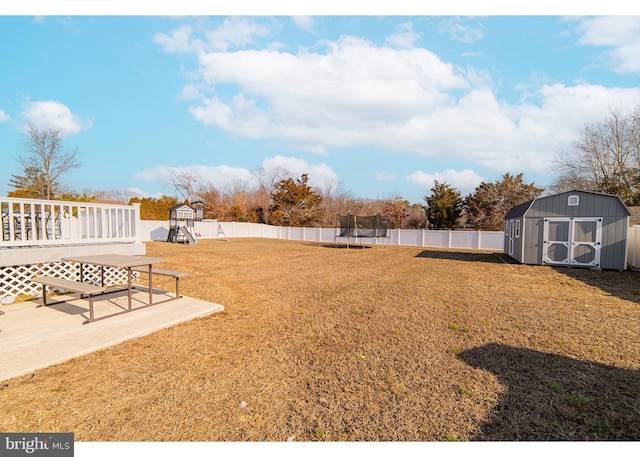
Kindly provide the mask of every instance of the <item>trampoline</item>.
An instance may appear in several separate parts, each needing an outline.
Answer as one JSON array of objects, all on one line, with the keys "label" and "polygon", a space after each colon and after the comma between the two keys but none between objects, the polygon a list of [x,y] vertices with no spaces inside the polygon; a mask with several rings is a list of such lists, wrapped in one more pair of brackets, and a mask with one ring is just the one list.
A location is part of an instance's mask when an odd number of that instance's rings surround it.
[{"label": "trampoline", "polygon": [[388,246],[390,233],[390,217],[384,216],[377,214],[373,216],[361,216],[350,214],[344,215],[338,214],[336,218],[336,243],[344,242],[347,248],[352,244],[360,244],[360,240],[369,239],[375,239],[375,245],[379,245],[379,241]]}]

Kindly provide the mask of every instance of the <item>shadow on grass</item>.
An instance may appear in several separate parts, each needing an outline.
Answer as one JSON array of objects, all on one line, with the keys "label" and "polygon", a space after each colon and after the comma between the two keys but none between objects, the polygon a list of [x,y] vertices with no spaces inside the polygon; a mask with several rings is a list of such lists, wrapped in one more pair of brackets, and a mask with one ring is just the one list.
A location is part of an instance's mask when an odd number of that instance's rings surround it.
[{"label": "shadow on grass", "polygon": [[336,249],[370,249],[377,246],[374,245],[352,244],[334,243],[327,244],[323,243],[320,244],[316,243],[311,243],[307,244],[310,246]]},{"label": "shadow on grass", "polygon": [[632,440],[640,440],[640,371],[620,368],[589,362],[582,361],[543,352],[497,344],[487,344],[460,353],[458,357],[471,366],[492,372],[507,390],[472,441],[516,440],[539,441]]},{"label": "shadow on grass", "polygon": [[501,253],[493,252],[474,252],[456,251],[452,250],[448,251],[440,250],[425,250],[416,255],[416,257],[434,259],[452,260],[474,262],[497,263],[518,264],[514,260]]},{"label": "shadow on grass", "polygon": [[640,272],[628,270],[626,271],[601,270],[596,270],[584,268],[552,267],[555,271],[568,277],[582,282],[588,285],[596,287],[611,295],[615,296],[622,299],[640,303]]}]

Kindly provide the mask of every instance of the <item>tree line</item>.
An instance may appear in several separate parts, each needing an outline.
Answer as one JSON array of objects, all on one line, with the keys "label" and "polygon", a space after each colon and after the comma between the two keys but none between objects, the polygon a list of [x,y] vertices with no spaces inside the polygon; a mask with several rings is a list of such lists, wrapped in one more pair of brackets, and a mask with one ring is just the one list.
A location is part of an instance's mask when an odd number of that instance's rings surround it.
[{"label": "tree line", "polygon": [[193,188],[189,198],[185,198],[182,192],[176,191],[182,198],[163,196],[159,198],[148,197],[144,198],[133,197],[128,202],[141,204],[141,217],[145,219],[166,220],[171,206],[181,203],[204,202],[204,218],[226,222],[232,221],[259,223],[286,226],[318,226],[331,227],[335,225],[337,214],[382,214],[390,217],[394,228],[419,228],[425,226],[425,216],[421,205],[413,205],[399,197],[384,199],[371,199],[357,198],[337,188],[317,189],[309,185],[310,175],[304,172],[300,177],[287,176],[274,179],[276,175],[282,176],[286,171],[271,172],[270,181],[262,181],[256,188],[248,188],[243,182],[223,188],[219,188],[211,184]]},{"label": "tree line", "polygon": [[348,193],[329,189],[314,189],[309,184],[309,175],[305,173],[298,178],[287,177],[272,181],[270,185],[259,186],[254,189],[247,189],[239,185],[226,190],[219,189],[212,185],[200,188],[191,188],[190,199],[165,196],[154,198],[131,198],[128,203],[140,203],[142,220],[166,220],[171,207],[181,203],[204,202],[204,218],[226,222],[231,221],[260,223],[284,226],[335,226],[337,214],[381,215],[390,217],[392,228],[417,229],[458,229],[501,230],[506,212],[513,206],[537,197],[544,190],[531,183],[525,183],[522,173],[514,176],[508,173],[499,180],[491,183],[484,182],[472,193],[463,198],[458,190],[447,184],[435,181],[429,196],[425,196],[423,204],[412,204],[401,197],[385,199],[364,199],[351,197]]},{"label": "tree line", "polygon": [[[524,180],[523,174],[506,173],[495,182],[483,182],[471,193],[465,196],[451,185],[436,180],[422,203],[412,204],[398,195],[384,199],[358,199],[336,186],[320,189],[311,187],[307,172],[296,178],[284,169],[269,170],[261,169],[256,172],[257,186],[249,188],[244,181],[222,188],[210,183],[202,185],[187,171],[176,171],[168,180],[179,196],[141,197],[120,191],[96,191],[77,193],[62,184],[61,176],[80,165],[77,151],[67,152],[63,147],[61,133],[55,130],[41,130],[29,125],[24,151],[19,158],[23,174],[11,177],[9,197],[90,201],[95,200],[112,200],[141,204],[141,218],[147,220],[167,220],[170,206],[200,200],[204,202],[204,217],[224,221],[237,221],[294,226],[335,226],[337,214],[349,213],[367,215],[379,214],[391,217],[392,228],[412,228],[502,230],[505,213],[512,207],[535,198],[546,190]],[[553,181],[547,190],[552,193],[578,189],[619,195],[628,206],[640,204],[640,106],[627,113],[615,108],[601,121],[587,126],[566,151],[559,152],[552,171]]]}]

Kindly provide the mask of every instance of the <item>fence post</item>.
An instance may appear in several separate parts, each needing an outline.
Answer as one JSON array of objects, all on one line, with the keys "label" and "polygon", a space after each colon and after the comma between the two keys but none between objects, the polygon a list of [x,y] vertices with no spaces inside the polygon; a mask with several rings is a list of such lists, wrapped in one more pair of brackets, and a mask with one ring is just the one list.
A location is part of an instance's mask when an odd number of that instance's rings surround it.
[{"label": "fence post", "polygon": [[637,234],[638,230],[638,225],[634,226],[634,238],[633,236],[634,241],[633,246],[634,246],[633,253],[633,266],[636,267],[637,267],[636,260],[636,252],[638,247],[637,238],[638,238]]},{"label": "fence post", "polygon": [[141,225],[141,213],[140,211],[141,203],[133,203],[132,206],[134,206],[134,215],[133,228],[135,239],[135,243],[139,244],[142,242]]},{"label": "fence post", "polygon": [[448,247],[450,250],[452,243],[452,231],[450,230],[448,230]]},{"label": "fence post", "polygon": [[481,232],[479,229],[477,232],[477,249],[480,250],[481,248]]},{"label": "fence post", "polygon": [[636,260],[637,240],[637,226],[632,226],[633,231],[632,244],[632,266],[636,268]]}]

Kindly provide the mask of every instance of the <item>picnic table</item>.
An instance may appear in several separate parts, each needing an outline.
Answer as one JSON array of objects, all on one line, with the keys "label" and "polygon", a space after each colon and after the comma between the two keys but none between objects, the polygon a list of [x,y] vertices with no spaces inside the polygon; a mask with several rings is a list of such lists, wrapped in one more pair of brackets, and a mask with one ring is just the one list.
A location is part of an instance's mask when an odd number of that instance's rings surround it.
[{"label": "picnic table", "polygon": [[[89,297],[90,314],[88,322],[134,310],[132,303],[133,277],[134,272],[147,274],[149,301],[143,306],[135,309],[139,309],[181,298],[179,291],[179,279],[187,275],[185,272],[156,269],[152,266],[166,260],[161,258],[115,254],[103,254],[99,255],[92,255],[65,257],[60,260],[77,263],[79,267],[79,281],[46,275],[34,277],[32,281],[43,285],[43,305],[47,307],[46,286],[65,289]],[[105,268],[127,269],[127,278],[126,285],[128,305],[127,309],[121,312],[98,318],[94,317],[93,296],[96,295],[110,293],[106,285],[104,272]],[[175,297],[154,303],[153,298],[153,275],[173,277],[176,281]],[[100,267],[100,285],[84,282],[85,269],[88,265]]]},{"label": "picnic table", "polygon": [[153,305],[152,276],[152,266],[157,263],[164,262],[166,259],[141,256],[136,256],[117,254],[104,254],[100,255],[76,256],[61,258],[62,261],[74,262],[79,264],[79,279],[82,284],[83,280],[83,268],[87,265],[100,266],[101,286],[104,287],[104,268],[107,267],[127,269],[128,310],[132,309],[133,268],[135,267],[148,269],[149,275],[149,305]]}]

